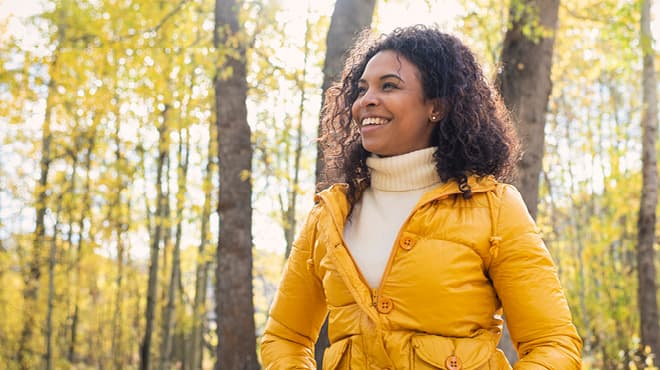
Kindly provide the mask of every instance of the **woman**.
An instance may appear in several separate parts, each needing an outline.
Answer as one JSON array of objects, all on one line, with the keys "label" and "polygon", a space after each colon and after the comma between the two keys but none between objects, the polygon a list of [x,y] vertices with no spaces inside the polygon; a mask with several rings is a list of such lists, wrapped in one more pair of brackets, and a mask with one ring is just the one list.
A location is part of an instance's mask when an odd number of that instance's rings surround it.
[{"label": "woman", "polygon": [[324,319],[328,313],[330,346],[324,354],[323,369],[511,369],[508,361],[496,347],[501,335],[502,311],[506,315],[511,337],[520,356],[515,369],[579,369],[581,344],[552,262],[535,225],[515,187],[498,182],[510,175],[517,155],[517,143],[504,107],[487,83],[472,53],[456,38],[422,25],[397,30],[376,40],[361,38],[348,57],[341,82],[327,96],[326,119],[354,126],[358,138],[345,165],[346,184],[335,185],[315,196],[316,203],[294,246],[273,305],[261,345],[262,362],[266,369],[315,369],[313,347]]}]

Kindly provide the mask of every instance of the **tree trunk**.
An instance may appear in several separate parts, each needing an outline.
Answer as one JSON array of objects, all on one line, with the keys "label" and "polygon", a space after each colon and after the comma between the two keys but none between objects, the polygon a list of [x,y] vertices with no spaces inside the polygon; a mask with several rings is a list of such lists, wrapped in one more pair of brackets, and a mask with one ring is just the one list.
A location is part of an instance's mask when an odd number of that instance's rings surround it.
[{"label": "tree trunk", "polygon": [[[507,108],[512,111],[517,132],[521,139],[524,153],[522,159],[518,164],[518,180],[516,184],[520,191],[532,217],[536,217],[537,210],[539,179],[544,151],[544,131],[548,102],[551,91],[551,70],[553,50],[558,17],[559,0],[520,0],[513,3],[510,10],[511,26],[506,32],[501,59],[501,69],[496,82]],[[549,37],[541,37],[544,33]]]},{"label": "tree trunk", "polygon": [[128,227],[128,220],[124,219],[122,208],[127,206],[122,203],[122,195],[127,184],[122,171],[125,165],[125,161],[121,149],[121,140],[119,135],[121,126],[119,107],[119,96],[114,96],[117,102],[115,112],[117,120],[113,138],[115,146],[115,160],[114,165],[116,173],[117,185],[112,203],[108,211],[108,219],[114,221],[114,229],[117,245],[116,276],[115,281],[115,297],[112,322],[111,352],[113,355],[113,362],[115,369],[122,369],[125,365],[124,356],[123,319],[123,311],[124,289],[123,285],[126,249],[124,243],[124,234]]},{"label": "tree trunk", "polygon": [[[553,50],[558,17],[559,0],[516,0],[510,5],[510,25],[505,36],[501,59],[501,69],[496,82],[506,105],[513,113],[515,125],[522,142],[523,156],[517,167],[518,173],[517,185],[532,217],[536,218],[538,197],[539,180],[544,152],[544,131],[548,102],[551,91],[551,70]],[[517,353],[512,345],[506,325],[500,345],[511,362],[517,361]]]},{"label": "tree trunk", "polygon": [[660,356],[660,336],[656,281],[654,249],[656,220],[656,213],[658,201],[658,174],[656,154],[656,139],[658,127],[658,110],[657,89],[650,23],[651,19],[651,0],[642,0],[641,23],[641,42],[643,61],[643,92],[642,135],[642,172],[643,180],[638,223],[637,263],[638,269],[638,302],[640,313],[641,344],[649,347],[656,357]]},{"label": "tree trunk", "polygon": [[[345,58],[345,54],[352,44],[358,33],[371,25],[376,1],[372,0],[337,0],[334,8],[326,41],[326,55],[323,69],[322,102],[324,101],[325,92],[340,76]],[[345,154],[341,149],[347,147],[345,143],[349,133],[349,127],[342,127],[336,126],[328,127],[320,121],[318,133],[320,139],[317,148],[316,177],[316,187],[317,191],[323,190],[334,183],[344,181],[344,176],[342,171],[343,161]]]},{"label": "tree trunk", "polygon": [[[171,356],[173,329],[175,325],[174,315],[176,306],[181,264],[180,258],[182,233],[183,213],[185,200],[187,175],[190,149],[188,132],[184,129],[179,129],[179,145],[177,155],[177,180],[178,184],[176,199],[176,222],[175,241],[173,249],[172,266],[168,289],[167,304],[164,314],[161,353],[161,364],[160,369],[169,369]],[[182,131],[185,131],[186,144],[183,143],[183,138]]]},{"label": "tree trunk", "polygon": [[58,67],[58,50],[56,50],[50,68],[51,79],[48,84],[45,112],[42,133],[40,168],[40,177],[35,189],[36,197],[35,212],[36,214],[34,240],[32,248],[32,255],[28,262],[28,270],[24,280],[23,297],[24,301],[23,318],[23,325],[20,335],[17,354],[17,362],[21,370],[28,370],[34,368],[34,355],[38,353],[33,343],[33,330],[40,327],[35,317],[39,310],[38,302],[41,276],[42,252],[45,248],[45,217],[47,208],[47,196],[48,176],[50,171],[51,157],[51,146],[52,134],[50,128],[53,107],[56,82],[53,76]]},{"label": "tree trunk", "polygon": [[162,235],[165,201],[163,187],[163,172],[169,147],[168,142],[169,133],[168,126],[168,111],[169,107],[167,104],[162,112],[163,120],[159,129],[159,152],[157,160],[157,167],[156,186],[157,198],[156,213],[154,219],[154,229],[151,235],[150,258],[148,281],[147,300],[145,311],[145,325],[144,334],[140,348],[140,370],[149,370],[150,366],[150,357],[151,343],[155,318],[154,316],[157,303],[157,296],[159,254]]},{"label": "tree trunk", "polygon": [[303,51],[304,57],[302,75],[297,81],[297,86],[300,92],[300,101],[298,107],[298,114],[296,128],[295,145],[294,152],[293,179],[289,185],[288,196],[288,204],[286,210],[283,210],[285,220],[284,225],[284,231],[286,244],[285,255],[285,260],[289,256],[295,236],[296,226],[296,215],[297,197],[299,189],[300,161],[302,155],[303,137],[303,118],[306,93],[307,64],[310,51],[309,44],[311,36],[311,24],[308,16],[306,23],[305,36]]},{"label": "tree trunk", "polygon": [[189,369],[194,370],[201,368],[203,360],[203,331],[205,319],[207,291],[208,273],[212,259],[211,253],[208,249],[210,242],[210,233],[209,222],[212,206],[211,207],[212,200],[213,176],[216,168],[213,158],[217,155],[216,134],[216,127],[214,123],[210,123],[209,128],[208,157],[203,185],[204,193],[204,201],[202,212],[200,234],[200,244],[198,250],[196,269],[196,279],[195,292],[193,304],[193,321],[191,347],[189,353],[191,361]]},{"label": "tree trunk", "polygon": [[61,211],[62,197],[61,193],[58,198],[58,207],[55,216],[54,234],[51,240],[48,262],[48,290],[47,305],[46,326],[45,345],[46,349],[45,358],[45,370],[53,370],[53,329],[52,320],[54,308],[55,288],[55,271],[57,248],[57,234],[59,227],[59,219]]},{"label": "tree trunk", "polygon": [[214,45],[217,51],[231,44],[234,52],[219,63],[214,80],[220,180],[219,205],[219,228],[220,232],[217,251],[216,280],[215,294],[218,343],[216,347],[216,357],[215,369],[258,369],[254,316],[252,280],[252,253],[251,162],[252,158],[251,133],[247,121],[247,110],[246,49],[243,30],[239,27],[239,11],[243,2],[236,0],[215,0],[215,15]]},{"label": "tree trunk", "polygon": [[[76,206],[69,200],[67,207],[67,215],[70,222],[66,238],[67,243],[66,250],[67,254],[66,258],[67,262],[67,279],[66,306],[67,312],[71,312],[71,297],[75,296],[79,285],[71,274],[76,269],[76,258],[74,255],[76,249],[74,245],[74,230],[77,229],[73,227],[74,219],[76,219]],[[78,166],[78,159],[79,161],[78,151],[74,148],[70,153],[72,160],[70,180],[69,188],[65,191],[73,198],[77,192]],[[75,330],[74,310],[67,319],[72,325],[69,326],[67,335],[70,337]],[[72,365],[74,361],[70,342],[67,351],[67,359]],[[74,140],[77,149],[81,146],[79,140],[81,140],[81,136],[77,135]]]},{"label": "tree trunk", "polygon": [[74,265],[75,276],[73,285],[74,293],[74,310],[72,318],[71,331],[71,337],[67,355],[71,362],[75,362],[75,350],[77,342],[77,333],[79,317],[79,300],[81,287],[82,263],[84,251],[83,242],[88,239],[85,236],[85,220],[90,213],[91,207],[91,177],[92,155],[94,148],[96,137],[96,131],[94,128],[91,133],[84,134],[87,140],[87,146],[85,156],[84,168],[86,172],[85,184],[82,190],[83,198],[82,208],[78,220],[78,238],[76,250],[76,257]]}]

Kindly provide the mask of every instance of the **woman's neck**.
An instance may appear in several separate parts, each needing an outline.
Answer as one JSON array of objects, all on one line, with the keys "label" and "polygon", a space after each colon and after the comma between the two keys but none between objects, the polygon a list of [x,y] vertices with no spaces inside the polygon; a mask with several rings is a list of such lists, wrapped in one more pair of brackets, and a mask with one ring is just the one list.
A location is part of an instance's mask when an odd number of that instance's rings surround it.
[{"label": "woman's neck", "polygon": [[435,147],[427,148],[396,156],[388,157],[378,157],[373,155],[367,158],[367,165],[370,172],[371,186],[374,190],[396,192],[402,192],[423,189],[437,184],[441,182],[437,172],[433,154],[437,148]]}]

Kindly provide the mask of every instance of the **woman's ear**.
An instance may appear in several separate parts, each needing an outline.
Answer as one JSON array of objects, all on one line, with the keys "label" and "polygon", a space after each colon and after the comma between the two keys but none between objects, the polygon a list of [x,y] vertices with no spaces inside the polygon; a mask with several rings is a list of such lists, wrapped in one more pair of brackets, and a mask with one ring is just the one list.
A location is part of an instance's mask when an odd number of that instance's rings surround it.
[{"label": "woman's ear", "polygon": [[445,118],[449,111],[449,106],[448,102],[446,98],[436,98],[431,100],[431,103],[429,115],[429,121],[432,123],[437,123],[441,121],[441,120]]}]

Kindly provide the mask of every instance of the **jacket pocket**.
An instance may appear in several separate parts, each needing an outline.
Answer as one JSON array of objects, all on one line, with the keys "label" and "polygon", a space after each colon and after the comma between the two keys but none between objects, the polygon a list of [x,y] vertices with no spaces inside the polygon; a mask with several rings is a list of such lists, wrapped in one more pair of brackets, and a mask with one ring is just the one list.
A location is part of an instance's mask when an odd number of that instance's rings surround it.
[{"label": "jacket pocket", "polygon": [[[411,368],[417,370],[428,370],[433,369],[452,370],[456,369],[465,370],[487,370],[491,369],[491,358],[494,352],[494,343],[490,340],[478,338],[448,338],[440,336],[430,335],[416,335],[411,338]],[[449,362],[459,365],[455,367],[449,367]]]},{"label": "jacket pocket", "polygon": [[325,350],[323,358],[323,363],[322,370],[329,370],[350,369],[350,358],[351,342],[351,338],[345,338],[333,344]]}]

